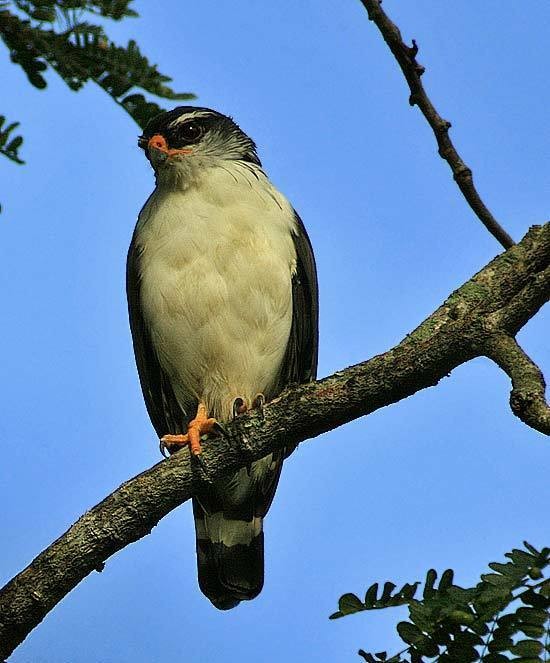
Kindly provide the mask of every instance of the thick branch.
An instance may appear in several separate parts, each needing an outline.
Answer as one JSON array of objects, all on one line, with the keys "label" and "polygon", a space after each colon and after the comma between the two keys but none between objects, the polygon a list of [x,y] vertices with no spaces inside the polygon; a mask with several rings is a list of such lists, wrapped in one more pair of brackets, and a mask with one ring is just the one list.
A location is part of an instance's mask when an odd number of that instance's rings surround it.
[{"label": "thick branch", "polygon": [[418,49],[416,42],[410,47],[405,44],[398,27],[390,20],[381,7],[381,0],[361,0],[368,13],[369,19],[375,23],[396,59],[406,79],[410,89],[410,104],[418,106],[432,129],[438,145],[440,155],[451,167],[454,178],[470,207],[493,236],[506,248],[511,247],[515,242],[496,220],[479,195],[473,181],[472,171],[461,158],[450,138],[448,133],[451,123],[441,117],[424,90],[421,80],[424,69],[416,60]]},{"label": "thick branch", "polygon": [[101,570],[105,560],[119,550],[149,533],[163,516],[191,497],[198,482],[213,480],[288,444],[301,442],[409,396],[422,389],[434,385],[456,367],[474,357],[487,354],[490,343],[498,334],[513,335],[550,297],[550,223],[532,228],[522,241],[494,260],[446,300],[442,306],[392,350],[315,383],[295,387],[265,407],[263,417],[259,413],[242,416],[227,427],[227,436],[212,440],[205,445],[201,464],[191,463],[187,452],[182,452],[160,463],[126,483],[84,515],[64,534],[0,591],[0,657],[6,657],[63,597],[93,570]]},{"label": "thick branch", "polygon": [[545,393],[546,384],[541,371],[528,356],[513,337],[506,334],[498,334],[488,342],[486,354],[498,364],[500,368],[508,374],[512,382],[512,390],[510,396],[510,405],[513,413],[525,423],[543,434],[550,435],[550,408],[546,400]]}]

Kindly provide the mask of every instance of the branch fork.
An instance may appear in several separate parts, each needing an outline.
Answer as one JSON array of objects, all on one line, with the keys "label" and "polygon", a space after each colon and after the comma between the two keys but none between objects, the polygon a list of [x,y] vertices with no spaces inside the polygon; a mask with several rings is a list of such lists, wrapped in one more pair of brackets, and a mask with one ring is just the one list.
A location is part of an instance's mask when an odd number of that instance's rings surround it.
[{"label": "branch fork", "polygon": [[522,241],[495,259],[448,298],[435,312],[393,349],[314,383],[296,386],[265,406],[262,413],[251,411],[226,426],[224,435],[209,441],[202,451],[204,470],[191,460],[188,451],[183,450],[128,481],[84,515],[66,532],[38,556],[0,591],[0,660],[11,653],[58,602],[92,571],[101,569],[108,558],[120,549],[148,534],[161,518],[191,497],[201,481],[213,481],[281,448],[309,439],[436,384],[456,367],[477,356],[488,356],[512,378],[511,408],[524,422],[543,433],[549,433],[550,415],[544,395],[544,381],[540,372],[514,340],[515,333],[550,299],[550,223],[530,229]]}]

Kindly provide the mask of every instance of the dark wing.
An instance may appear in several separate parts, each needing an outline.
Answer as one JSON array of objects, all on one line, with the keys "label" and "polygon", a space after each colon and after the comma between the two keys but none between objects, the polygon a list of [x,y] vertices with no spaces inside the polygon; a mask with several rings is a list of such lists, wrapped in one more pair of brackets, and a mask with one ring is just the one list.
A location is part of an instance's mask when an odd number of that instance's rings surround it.
[{"label": "dark wing", "polygon": [[[289,385],[309,382],[315,380],[317,375],[318,351],[318,326],[319,310],[317,274],[314,255],[306,229],[299,215],[294,211],[297,232],[293,236],[297,258],[296,271],[292,280],[293,311],[291,328],[288,344],[282,364],[277,387],[277,393],[281,393]],[[288,457],[295,449],[297,445],[290,445],[284,449],[284,457]],[[273,494],[276,487],[276,480],[272,490]]]},{"label": "dark wing", "polygon": [[135,232],[127,256],[127,273],[126,283],[130,325],[136,362],[142,390],[147,410],[153,425],[159,438],[168,433],[177,434],[187,429],[186,424],[188,417],[176,400],[168,377],[161,367],[153,347],[148,329],[145,323],[141,307],[140,292],[140,271],[139,267],[140,253],[135,241]]},{"label": "dark wing", "polygon": [[292,281],[293,312],[290,335],[285,355],[282,364],[278,384],[279,393],[291,384],[308,382],[316,379],[318,355],[318,318],[319,314],[318,297],[318,285],[315,261],[311,244],[305,228],[298,214],[294,211],[297,231],[293,238],[297,256],[296,272]]}]

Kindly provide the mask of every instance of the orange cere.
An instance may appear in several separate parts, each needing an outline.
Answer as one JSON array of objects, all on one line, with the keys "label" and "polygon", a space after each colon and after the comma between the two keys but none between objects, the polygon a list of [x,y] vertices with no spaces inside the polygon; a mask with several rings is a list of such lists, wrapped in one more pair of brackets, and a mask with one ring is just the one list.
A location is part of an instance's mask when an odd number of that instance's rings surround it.
[{"label": "orange cere", "polygon": [[176,149],[170,149],[165,138],[160,134],[155,134],[149,139],[148,144],[149,149],[156,149],[161,151],[165,153],[169,156],[171,156],[179,154],[183,154],[187,155],[192,153],[192,150],[188,148]]}]

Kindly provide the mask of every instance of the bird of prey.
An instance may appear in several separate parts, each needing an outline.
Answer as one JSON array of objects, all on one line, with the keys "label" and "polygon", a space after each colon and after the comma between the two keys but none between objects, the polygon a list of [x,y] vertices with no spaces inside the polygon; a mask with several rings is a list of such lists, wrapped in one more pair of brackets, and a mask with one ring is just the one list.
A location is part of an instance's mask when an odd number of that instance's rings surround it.
[{"label": "bird of prey", "polygon": [[[215,427],[277,396],[288,384],[308,382],[316,378],[318,337],[318,292],[314,256],[305,228],[287,199],[273,186],[263,170],[254,143],[231,118],[208,108],[182,106],[151,119],[138,142],[155,171],[156,187],[141,210],[129,250],[127,265],[127,291],[131,329],[137,366],[147,410],[162,446],[172,452],[187,445],[193,455],[201,452],[201,438]],[[272,501],[284,459],[292,448],[271,454],[202,490],[193,498],[199,586],[215,607],[225,610],[258,595],[264,582],[263,521]]]}]

